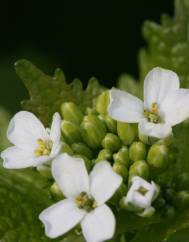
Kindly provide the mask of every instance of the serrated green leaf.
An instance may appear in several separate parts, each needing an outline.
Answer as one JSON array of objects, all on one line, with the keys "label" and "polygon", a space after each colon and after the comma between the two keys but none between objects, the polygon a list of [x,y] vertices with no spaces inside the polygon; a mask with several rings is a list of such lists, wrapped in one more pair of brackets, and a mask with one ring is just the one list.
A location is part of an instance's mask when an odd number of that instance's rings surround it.
[{"label": "serrated green leaf", "polygon": [[52,116],[54,112],[59,111],[61,104],[68,101],[74,102],[80,106],[84,111],[86,107],[92,106],[96,97],[101,93],[104,88],[100,86],[98,82],[95,78],[91,78],[87,87],[86,90],[83,89],[81,81],[77,79],[72,82],[71,84],[67,84],[64,74],[60,69],[56,69],[55,73],[53,77],[51,77],[45,74],[30,62],[26,60],[19,60],[15,65],[16,71],[18,75],[22,80],[24,84],[28,90],[30,95],[30,100],[24,101],[23,104],[23,108],[36,114],[46,125],[50,123]]},{"label": "serrated green leaf", "polygon": [[154,67],[158,66],[170,69],[176,72],[179,76],[181,80],[181,87],[189,87],[189,30],[189,0],[175,0],[175,18],[170,18],[169,16],[165,15],[162,16],[160,25],[153,22],[147,21],[144,25],[143,30],[143,34],[149,46],[145,49],[142,49],[139,56],[140,72],[140,79],[143,80],[147,72]]},{"label": "serrated green leaf", "polygon": [[46,181],[35,171],[30,169],[21,171],[11,171],[0,168],[0,205],[1,209],[0,216],[0,241],[3,242],[37,242],[45,242],[50,241],[44,236],[44,232],[41,224],[38,218],[39,213],[45,208],[52,202],[50,198],[49,192],[44,188],[48,185]]},{"label": "serrated green leaf", "polygon": [[0,214],[0,241],[3,242],[48,242],[52,241],[57,242],[85,242],[82,236],[77,234],[74,230],[55,240],[48,239],[45,235],[44,230],[42,223],[38,220],[39,213],[48,207],[52,204],[56,202],[52,198],[49,190],[50,182],[42,177],[36,170],[32,169],[25,169],[21,171],[12,171],[4,169],[0,166],[0,205],[1,209]]},{"label": "serrated green leaf", "polygon": [[7,129],[9,121],[10,114],[9,116],[9,114],[4,108],[0,107],[0,151],[1,151],[6,148],[9,144],[9,143],[6,136]]}]

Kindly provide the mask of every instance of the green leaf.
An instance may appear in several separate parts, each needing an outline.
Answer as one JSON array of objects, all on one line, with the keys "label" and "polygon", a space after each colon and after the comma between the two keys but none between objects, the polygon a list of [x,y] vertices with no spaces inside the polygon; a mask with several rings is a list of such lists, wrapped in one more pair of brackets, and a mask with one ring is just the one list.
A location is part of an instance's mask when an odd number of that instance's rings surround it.
[{"label": "green leaf", "polygon": [[39,213],[48,207],[52,204],[57,202],[53,200],[49,191],[50,181],[43,178],[36,170],[32,169],[25,169],[21,171],[12,171],[4,169],[0,166],[0,205],[1,209],[0,216],[0,241],[3,242],[47,242],[51,241],[58,242],[85,242],[82,236],[77,234],[74,229],[62,237],[55,240],[48,239],[45,235],[44,230],[42,223],[38,220]]},{"label": "green leaf", "polygon": [[55,112],[60,110],[60,107],[62,103],[69,101],[79,104],[82,110],[93,105],[96,97],[101,93],[104,88],[100,86],[98,82],[95,78],[91,78],[87,87],[85,91],[80,80],[76,79],[70,84],[67,84],[64,74],[60,69],[56,69],[53,78],[45,74],[30,62],[24,59],[18,61],[15,65],[16,71],[18,75],[22,80],[24,84],[28,90],[30,95],[30,100],[24,101],[22,105],[24,109],[32,112],[36,114],[46,125],[50,123],[52,116]]},{"label": "green leaf", "polygon": [[9,143],[6,136],[7,129],[9,121],[10,114],[9,116],[9,114],[4,108],[0,107],[0,151],[4,150],[9,144]]},{"label": "green leaf", "polygon": [[162,16],[160,25],[153,22],[148,21],[144,24],[143,31],[144,38],[146,39],[148,46],[146,49],[142,49],[139,56],[140,70],[140,79],[143,80],[147,72],[153,67],[158,66],[170,69],[174,71],[180,76],[181,82],[182,87],[189,87],[189,30],[189,0],[175,0],[175,18],[170,18],[169,16],[165,15]]},{"label": "green leaf", "polygon": [[44,232],[41,224],[38,218],[39,213],[45,208],[52,202],[49,195],[48,191],[44,189],[48,184],[38,173],[31,169],[20,171],[11,171],[0,168],[0,205],[1,209],[0,216],[0,241],[3,242],[27,242],[37,242],[50,241],[44,236]]}]

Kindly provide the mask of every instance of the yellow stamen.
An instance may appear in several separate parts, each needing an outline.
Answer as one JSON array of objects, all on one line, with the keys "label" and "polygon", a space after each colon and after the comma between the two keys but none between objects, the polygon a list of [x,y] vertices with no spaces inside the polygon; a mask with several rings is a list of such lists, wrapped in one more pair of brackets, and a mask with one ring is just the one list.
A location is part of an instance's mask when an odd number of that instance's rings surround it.
[{"label": "yellow stamen", "polygon": [[149,191],[147,189],[141,186],[137,191],[143,195],[144,195]]},{"label": "yellow stamen", "polygon": [[96,201],[85,192],[83,192],[78,196],[76,197],[75,201],[77,205],[80,209],[83,209],[87,211],[88,212],[89,212],[97,207],[97,205]]},{"label": "yellow stamen", "polygon": [[153,104],[152,102],[151,109],[150,111],[146,110],[144,110],[144,115],[148,120],[150,122],[155,123],[159,123],[160,121],[159,113],[158,112],[158,105],[155,101]]},{"label": "yellow stamen", "polygon": [[37,140],[38,146],[38,147],[34,152],[35,156],[39,157],[40,156],[45,156],[50,154],[52,149],[53,142],[50,140],[45,140],[47,141],[40,139]]}]

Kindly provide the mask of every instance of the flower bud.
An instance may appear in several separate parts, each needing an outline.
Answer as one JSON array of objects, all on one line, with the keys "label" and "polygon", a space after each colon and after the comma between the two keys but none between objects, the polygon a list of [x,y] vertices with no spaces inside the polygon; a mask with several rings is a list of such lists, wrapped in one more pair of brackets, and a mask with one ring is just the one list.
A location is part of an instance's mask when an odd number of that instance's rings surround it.
[{"label": "flower bud", "polygon": [[63,120],[61,126],[62,133],[65,140],[70,144],[74,143],[75,142],[80,142],[82,140],[80,132],[79,126],[78,126],[75,124],[69,121]]},{"label": "flower bud", "polygon": [[176,207],[181,209],[188,208],[189,204],[189,191],[186,191],[185,190],[177,192],[175,196],[174,203]]},{"label": "flower bud", "polygon": [[140,141],[141,141],[145,144],[149,145],[150,143],[151,145],[150,138],[150,137],[145,135],[141,133],[138,134]]},{"label": "flower bud", "polygon": [[111,151],[107,149],[103,149],[99,152],[96,162],[103,161],[108,160],[106,161],[111,161],[112,159],[112,151]]},{"label": "flower bud", "polygon": [[77,124],[80,124],[83,118],[83,115],[81,111],[76,104],[75,104],[71,102],[66,102],[61,105],[61,112],[64,119],[65,120],[70,121]]},{"label": "flower bud", "polygon": [[73,155],[74,154],[72,150],[68,144],[66,143],[62,143],[61,150],[62,153],[68,153],[66,154]]},{"label": "flower bud", "polygon": [[129,155],[129,149],[125,146],[123,146],[118,152],[113,155],[113,158],[115,163],[119,163],[124,165],[128,168],[130,164]]},{"label": "flower bud", "polygon": [[128,170],[125,166],[120,163],[114,163],[113,166],[113,170],[118,174],[121,176],[122,176],[123,179],[125,182],[128,177]]},{"label": "flower bud", "polygon": [[119,138],[119,137],[114,134],[110,133],[107,133],[102,142],[102,146],[107,149],[111,150],[113,152],[117,151],[121,146],[121,142]]},{"label": "flower bud", "polygon": [[176,189],[179,190],[185,190],[189,189],[189,174],[188,172],[184,172],[186,173],[183,173],[176,177],[176,182],[175,186],[176,184]]},{"label": "flower bud", "polygon": [[149,218],[153,216],[155,212],[155,208],[153,207],[148,207],[150,208],[146,208],[143,212],[138,213],[139,216],[145,218]]},{"label": "flower bud", "polygon": [[129,149],[129,156],[132,161],[143,160],[145,160],[146,156],[146,148],[145,144],[144,144],[141,142],[136,142],[132,143],[132,144]]},{"label": "flower bud", "polygon": [[164,169],[168,166],[169,162],[169,155],[168,157],[169,152],[168,148],[163,144],[155,144],[153,145],[152,145],[148,152],[147,159],[148,164],[152,167],[158,169]]},{"label": "flower bud", "polygon": [[41,175],[44,177],[48,178],[52,178],[52,175],[50,167],[43,165],[39,165],[38,167],[37,165],[37,170],[40,174]]},{"label": "flower bud", "polygon": [[148,179],[149,175],[149,167],[147,163],[143,160],[139,160],[139,161],[134,162],[131,166],[129,170],[129,181],[131,181],[132,177],[137,176],[141,177],[145,179]]},{"label": "flower bud", "polygon": [[63,198],[64,196],[62,192],[58,186],[56,182],[55,181],[51,187],[50,186],[50,191],[54,197],[59,198]]},{"label": "flower bud", "polygon": [[176,212],[174,207],[172,206],[168,206],[170,205],[166,206],[165,215],[168,219],[171,219],[175,216]]},{"label": "flower bud", "polygon": [[89,147],[83,143],[79,142],[81,143],[76,143],[72,144],[72,149],[75,154],[83,155],[89,159],[92,159],[93,158],[93,154]]},{"label": "flower bud", "polygon": [[105,115],[107,116],[104,116],[104,120],[108,129],[111,133],[117,133],[117,124],[116,120],[112,119],[109,115]]},{"label": "flower bud", "polygon": [[83,140],[87,143],[88,146],[94,149],[97,149],[101,147],[101,143],[106,134],[106,128],[103,122],[95,115],[88,115],[84,117],[84,118],[81,125],[81,132]]},{"label": "flower bud", "polygon": [[137,133],[137,129],[135,124],[125,123],[121,122],[117,122],[117,129],[118,135],[121,140],[125,145],[129,145],[136,139]]},{"label": "flower bud", "polygon": [[171,188],[169,188],[165,190],[165,197],[167,201],[171,203],[173,200],[176,194],[175,190]]},{"label": "flower bud", "polygon": [[85,111],[86,116],[87,115],[94,114],[94,115],[98,115],[98,114],[94,108],[87,107]]},{"label": "flower bud", "polygon": [[101,114],[102,115],[103,115],[107,114],[107,110],[109,103],[109,91],[107,90],[105,91],[97,98],[96,103],[96,108],[97,112]]}]

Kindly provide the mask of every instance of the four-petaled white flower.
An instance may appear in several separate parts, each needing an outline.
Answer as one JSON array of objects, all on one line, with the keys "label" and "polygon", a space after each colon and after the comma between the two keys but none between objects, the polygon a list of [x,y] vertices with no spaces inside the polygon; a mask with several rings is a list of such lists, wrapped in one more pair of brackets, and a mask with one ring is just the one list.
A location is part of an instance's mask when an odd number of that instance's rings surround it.
[{"label": "four-petaled white flower", "polygon": [[122,201],[128,210],[135,211],[136,211],[138,215],[143,217],[147,217],[154,213],[155,209],[151,206],[151,203],[155,200],[159,193],[159,188],[153,181],[150,183],[140,177],[136,176],[131,179],[132,184],[126,196],[127,197],[123,197]]},{"label": "four-petaled white flower", "polygon": [[81,224],[82,231],[85,238],[88,242],[100,242],[112,238],[114,234],[115,226],[115,219],[113,214],[109,207],[104,203],[109,200],[121,184],[122,178],[114,172],[110,164],[106,160],[95,165],[89,176],[88,174],[83,159],[72,157],[66,154],[62,154],[55,159],[52,163],[52,173],[56,182],[59,186],[66,198],[43,211],[39,216],[40,220],[44,223],[46,235],[51,238],[55,238],[66,233],[79,223]]},{"label": "four-petaled white flower", "polygon": [[8,140],[15,145],[8,148],[1,153],[1,158],[4,160],[3,165],[5,168],[14,169],[24,168],[31,167],[35,167],[43,163],[52,160],[60,152],[61,146],[61,119],[58,113],[54,113],[51,129],[46,129],[37,117],[33,114],[25,111],[21,111],[16,114],[11,120],[8,128],[7,135]]},{"label": "four-petaled white flower", "polygon": [[179,79],[177,75],[172,71],[156,67],[149,72],[146,77],[144,81],[144,103],[136,97],[126,92],[114,89],[110,90],[110,104],[108,110],[110,116],[114,119],[122,122],[135,123],[139,123],[139,131],[141,134],[158,138],[164,138],[168,136],[172,133],[172,126],[182,122],[189,117],[189,89],[185,89],[179,88]]}]

